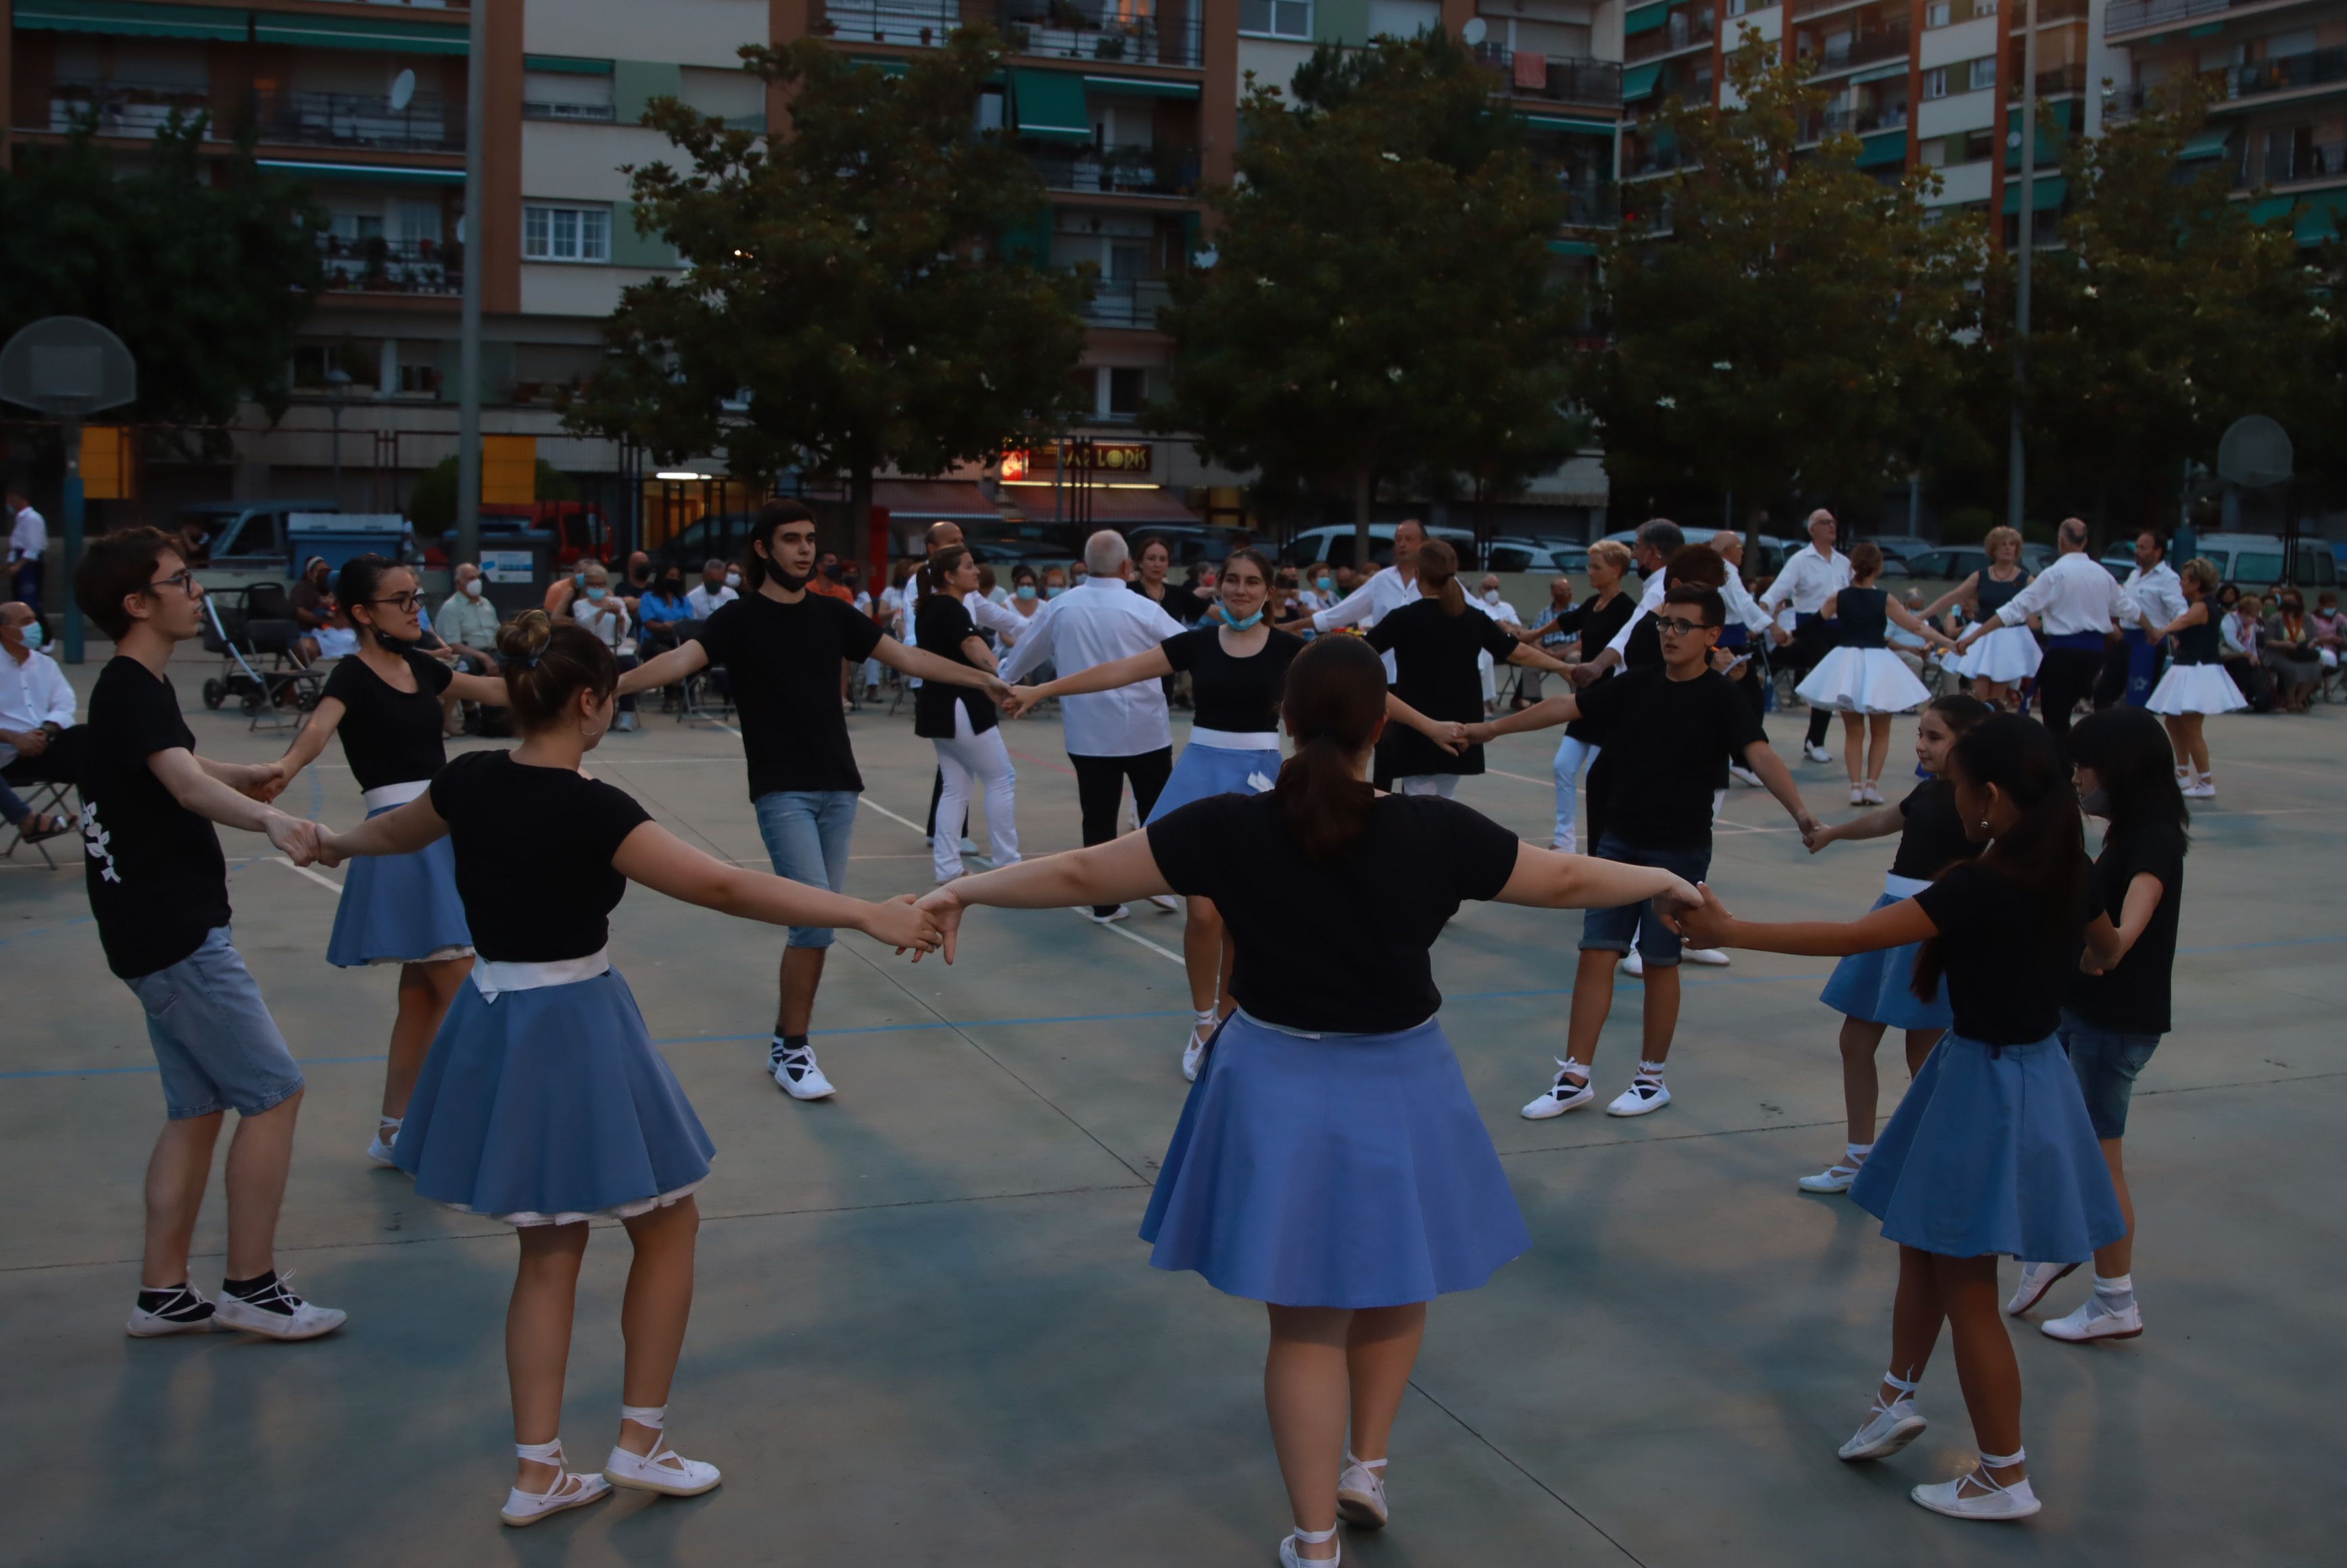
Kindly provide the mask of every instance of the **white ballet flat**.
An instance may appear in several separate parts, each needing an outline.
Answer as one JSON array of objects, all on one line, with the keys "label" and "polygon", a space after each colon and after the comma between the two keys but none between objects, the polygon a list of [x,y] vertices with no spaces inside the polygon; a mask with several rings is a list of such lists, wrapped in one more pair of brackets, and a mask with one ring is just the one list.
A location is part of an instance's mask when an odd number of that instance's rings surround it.
[{"label": "white ballet flat", "polygon": [[1388,1460],[1361,1460],[1348,1452],[1338,1483],[1337,1510],[1341,1522],[1363,1528],[1383,1528],[1390,1517],[1382,1472],[1388,1465]]},{"label": "white ballet flat", "polygon": [[1299,1543],[1317,1544],[1335,1541],[1337,1531],[1333,1527],[1327,1531],[1316,1532],[1294,1531],[1281,1541],[1278,1551],[1278,1561],[1282,1568],[1334,1568],[1342,1561],[1341,1543],[1337,1545],[1335,1554],[1327,1558],[1304,1558],[1299,1555],[1296,1549]]},{"label": "white ballet flat", "polygon": [[515,1486],[498,1517],[507,1526],[523,1527],[559,1512],[594,1502],[610,1495],[612,1485],[601,1476],[572,1472],[561,1468],[564,1461],[559,1440],[547,1444],[516,1444],[516,1454],[523,1459],[556,1466],[559,1473],[552,1486],[543,1493],[528,1493]]},{"label": "white ballet flat", "polygon": [[622,1419],[661,1433],[649,1453],[639,1455],[614,1444],[602,1474],[612,1485],[672,1496],[695,1496],[719,1486],[723,1476],[715,1465],[683,1458],[669,1447],[664,1433],[665,1407],[637,1407],[622,1405]]},{"label": "white ballet flat", "polygon": [[1181,1065],[1183,1075],[1186,1081],[1195,1081],[1206,1050],[1219,1025],[1210,1026],[1194,1023],[1182,1055]]},{"label": "white ballet flat", "polygon": [[1976,1470],[1954,1481],[1917,1486],[1911,1491],[1911,1499],[1921,1506],[1952,1518],[1988,1521],[2008,1521],[2027,1518],[2043,1508],[2025,1477],[2006,1485],[1999,1485],[1982,1470]]},{"label": "white ballet flat", "polygon": [[1928,1423],[1911,1399],[1903,1398],[1887,1407],[1877,1401],[1867,1422],[1838,1449],[1838,1458],[1853,1462],[1886,1458],[1904,1448],[1927,1429]]}]

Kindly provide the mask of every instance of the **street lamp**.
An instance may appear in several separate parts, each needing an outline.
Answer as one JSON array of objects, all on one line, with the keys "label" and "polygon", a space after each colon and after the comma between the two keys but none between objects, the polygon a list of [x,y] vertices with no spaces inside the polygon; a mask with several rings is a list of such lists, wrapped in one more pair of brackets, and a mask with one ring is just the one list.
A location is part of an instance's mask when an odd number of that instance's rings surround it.
[{"label": "street lamp", "polygon": [[336,364],[326,369],[323,378],[329,389],[333,435],[331,455],[333,502],[338,510],[343,506],[343,491],[340,456],[340,430],[343,414],[354,378]]}]

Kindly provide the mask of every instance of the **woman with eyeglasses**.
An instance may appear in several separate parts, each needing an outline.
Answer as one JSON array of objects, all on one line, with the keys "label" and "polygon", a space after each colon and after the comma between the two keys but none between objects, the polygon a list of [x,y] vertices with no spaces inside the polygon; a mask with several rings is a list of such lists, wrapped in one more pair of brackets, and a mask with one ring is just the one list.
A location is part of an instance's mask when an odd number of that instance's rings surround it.
[{"label": "woman with eyeglasses", "polygon": [[[354,655],[339,661],[328,677],[319,703],[281,762],[286,781],[313,762],[338,733],[370,815],[381,815],[425,793],[446,761],[441,700],[446,695],[501,707],[508,702],[504,679],[462,673],[419,649],[424,631],[417,577],[411,569],[373,553],[347,561],[335,580],[336,598],[361,635]],[[446,839],[415,853],[354,861],[346,875],[327,952],[328,962],[343,968],[398,964],[400,975],[377,1131],[367,1150],[368,1159],[387,1168],[413,1085],[451,1000],[473,965],[474,948],[456,886],[453,855]]]}]

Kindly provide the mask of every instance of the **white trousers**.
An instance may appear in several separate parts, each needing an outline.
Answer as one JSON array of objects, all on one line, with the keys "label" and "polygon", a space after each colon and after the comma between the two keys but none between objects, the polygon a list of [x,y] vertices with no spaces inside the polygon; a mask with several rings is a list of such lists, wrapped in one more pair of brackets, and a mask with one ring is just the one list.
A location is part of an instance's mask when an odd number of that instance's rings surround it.
[{"label": "white trousers", "polygon": [[998,867],[1020,859],[1015,820],[1016,775],[999,727],[974,735],[966,703],[955,702],[956,734],[952,739],[932,739],[943,783],[936,818],[940,827],[934,836],[933,859],[936,877],[940,881],[960,875],[964,868],[957,835],[944,825],[961,823],[968,804],[982,784],[985,799],[985,814],[993,861]]},{"label": "white trousers", "polygon": [[1435,795],[1446,799],[1453,798],[1461,775],[1450,774],[1400,776],[1394,780],[1394,793],[1404,795]]},{"label": "white trousers", "polygon": [[1551,847],[1568,853],[1577,853],[1577,824],[1579,790],[1583,774],[1600,753],[1601,747],[1568,734],[1562,738],[1552,764],[1555,793],[1555,820]]}]

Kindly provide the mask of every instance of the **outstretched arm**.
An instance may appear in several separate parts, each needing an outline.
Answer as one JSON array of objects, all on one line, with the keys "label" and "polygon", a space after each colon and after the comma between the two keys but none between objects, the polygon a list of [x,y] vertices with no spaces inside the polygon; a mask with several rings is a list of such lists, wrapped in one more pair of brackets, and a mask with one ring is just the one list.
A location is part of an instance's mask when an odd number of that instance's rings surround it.
[{"label": "outstretched arm", "polygon": [[1138,653],[1062,676],[1037,687],[1021,687],[1020,711],[1044,699],[1103,692],[1172,674],[1172,664],[1161,645]]},{"label": "outstretched arm", "polygon": [[1850,922],[1758,923],[1739,920],[1727,910],[1708,885],[1697,885],[1704,902],[1698,909],[1664,912],[1664,919],[1689,944],[1700,947],[1726,947],[1813,957],[1840,957],[1921,942],[1938,935],[1937,927],[1913,898],[1891,905]]},{"label": "outstretched arm", "polygon": [[1892,623],[1924,639],[1926,642],[1946,648],[1953,646],[1952,642],[1894,598],[1885,598],[1886,613]]},{"label": "outstretched arm", "polygon": [[618,688],[619,694],[627,695],[675,683],[706,668],[710,661],[707,650],[697,638],[685,641],[674,648],[621,674]]},{"label": "outstretched arm", "polygon": [[1126,834],[1099,845],[1033,858],[975,876],[963,876],[939,887],[920,900],[919,907],[932,915],[942,938],[947,962],[953,962],[963,908],[971,905],[1028,909],[1120,903],[1174,892],[1155,861],[1146,832]]},{"label": "outstretched arm", "polygon": [[1807,840],[1807,846],[1813,855],[1835,841],[1870,839],[1891,835],[1902,831],[1905,819],[1898,804],[1887,804],[1853,820],[1835,825],[1823,825]]},{"label": "outstretched arm", "polygon": [[979,689],[999,701],[1009,696],[1010,689],[997,675],[948,660],[928,651],[905,645],[892,637],[883,635],[871,656],[906,674],[947,684]]},{"label": "outstretched arm", "polygon": [[866,902],[817,886],[723,863],[684,843],[657,823],[645,822],[631,830],[612,858],[613,866],[630,880],[674,898],[739,917],[781,926],[835,927],[857,930],[900,949],[934,950],[939,940],[933,922],[915,907],[909,895],[883,903]]},{"label": "outstretched arm", "polygon": [[1581,709],[1576,698],[1569,693],[1547,698],[1498,719],[1468,725],[1465,732],[1471,743],[1487,743],[1499,736],[1569,723],[1580,716]]},{"label": "outstretched arm", "polygon": [[2192,625],[2205,623],[2208,618],[2207,600],[2191,601],[2177,619],[2164,627],[2155,627],[2147,616],[2144,617],[2142,623],[2149,638],[2157,643]]},{"label": "outstretched arm", "polygon": [[1699,907],[1701,897],[1695,886],[1669,871],[1549,850],[1525,843],[1520,846],[1513,871],[1495,901],[1542,908],[1614,907],[1656,898],[1667,907]]},{"label": "outstretched arm", "polygon": [[1505,661],[1516,666],[1534,668],[1570,676],[1572,667],[1549,654],[1531,642],[1519,642],[1518,646],[1509,652]]},{"label": "outstretched arm", "polygon": [[290,783],[296,774],[317,759],[330,741],[346,711],[346,704],[340,698],[323,697],[318,703],[278,764],[282,770],[282,783]]},{"label": "outstretched arm", "polygon": [[1963,600],[1968,607],[1976,602],[1980,574],[1975,571],[1928,606],[1922,613],[1925,619],[1935,618],[1954,603]]},{"label": "outstretched arm", "polygon": [[1386,698],[1386,712],[1389,723],[1397,723],[1419,732],[1448,754],[1458,755],[1465,743],[1465,726],[1455,723],[1433,720],[1388,691]]},{"label": "outstretched arm", "polygon": [[1745,752],[1746,762],[1799,828],[1805,843],[1824,825],[1809,811],[1784,761],[1764,739],[1747,745]]},{"label": "outstretched arm", "polygon": [[490,706],[509,706],[510,699],[503,676],[486,676],[459,671],[452,674],[448,693],[461,700],[469,701]]},{"label": "outstretched arm", "polygon": [[298,864],[305,866],[316,857],[319,828],[317,824],[292,816],[265,803],[282,784],[279,764],[230,764],[211,763],[181,746],[151,753],[146,764],[179,805],[218,825],[266,835],[273,845]]},{"label": "outstretched arm", "polygon": [[421,850],[446,835],[448,825],[436,812],[428,791],[392,810],[368,818],[348,830],[321,829],[319,858],[331,867],[352,856],[402,855]]}]

